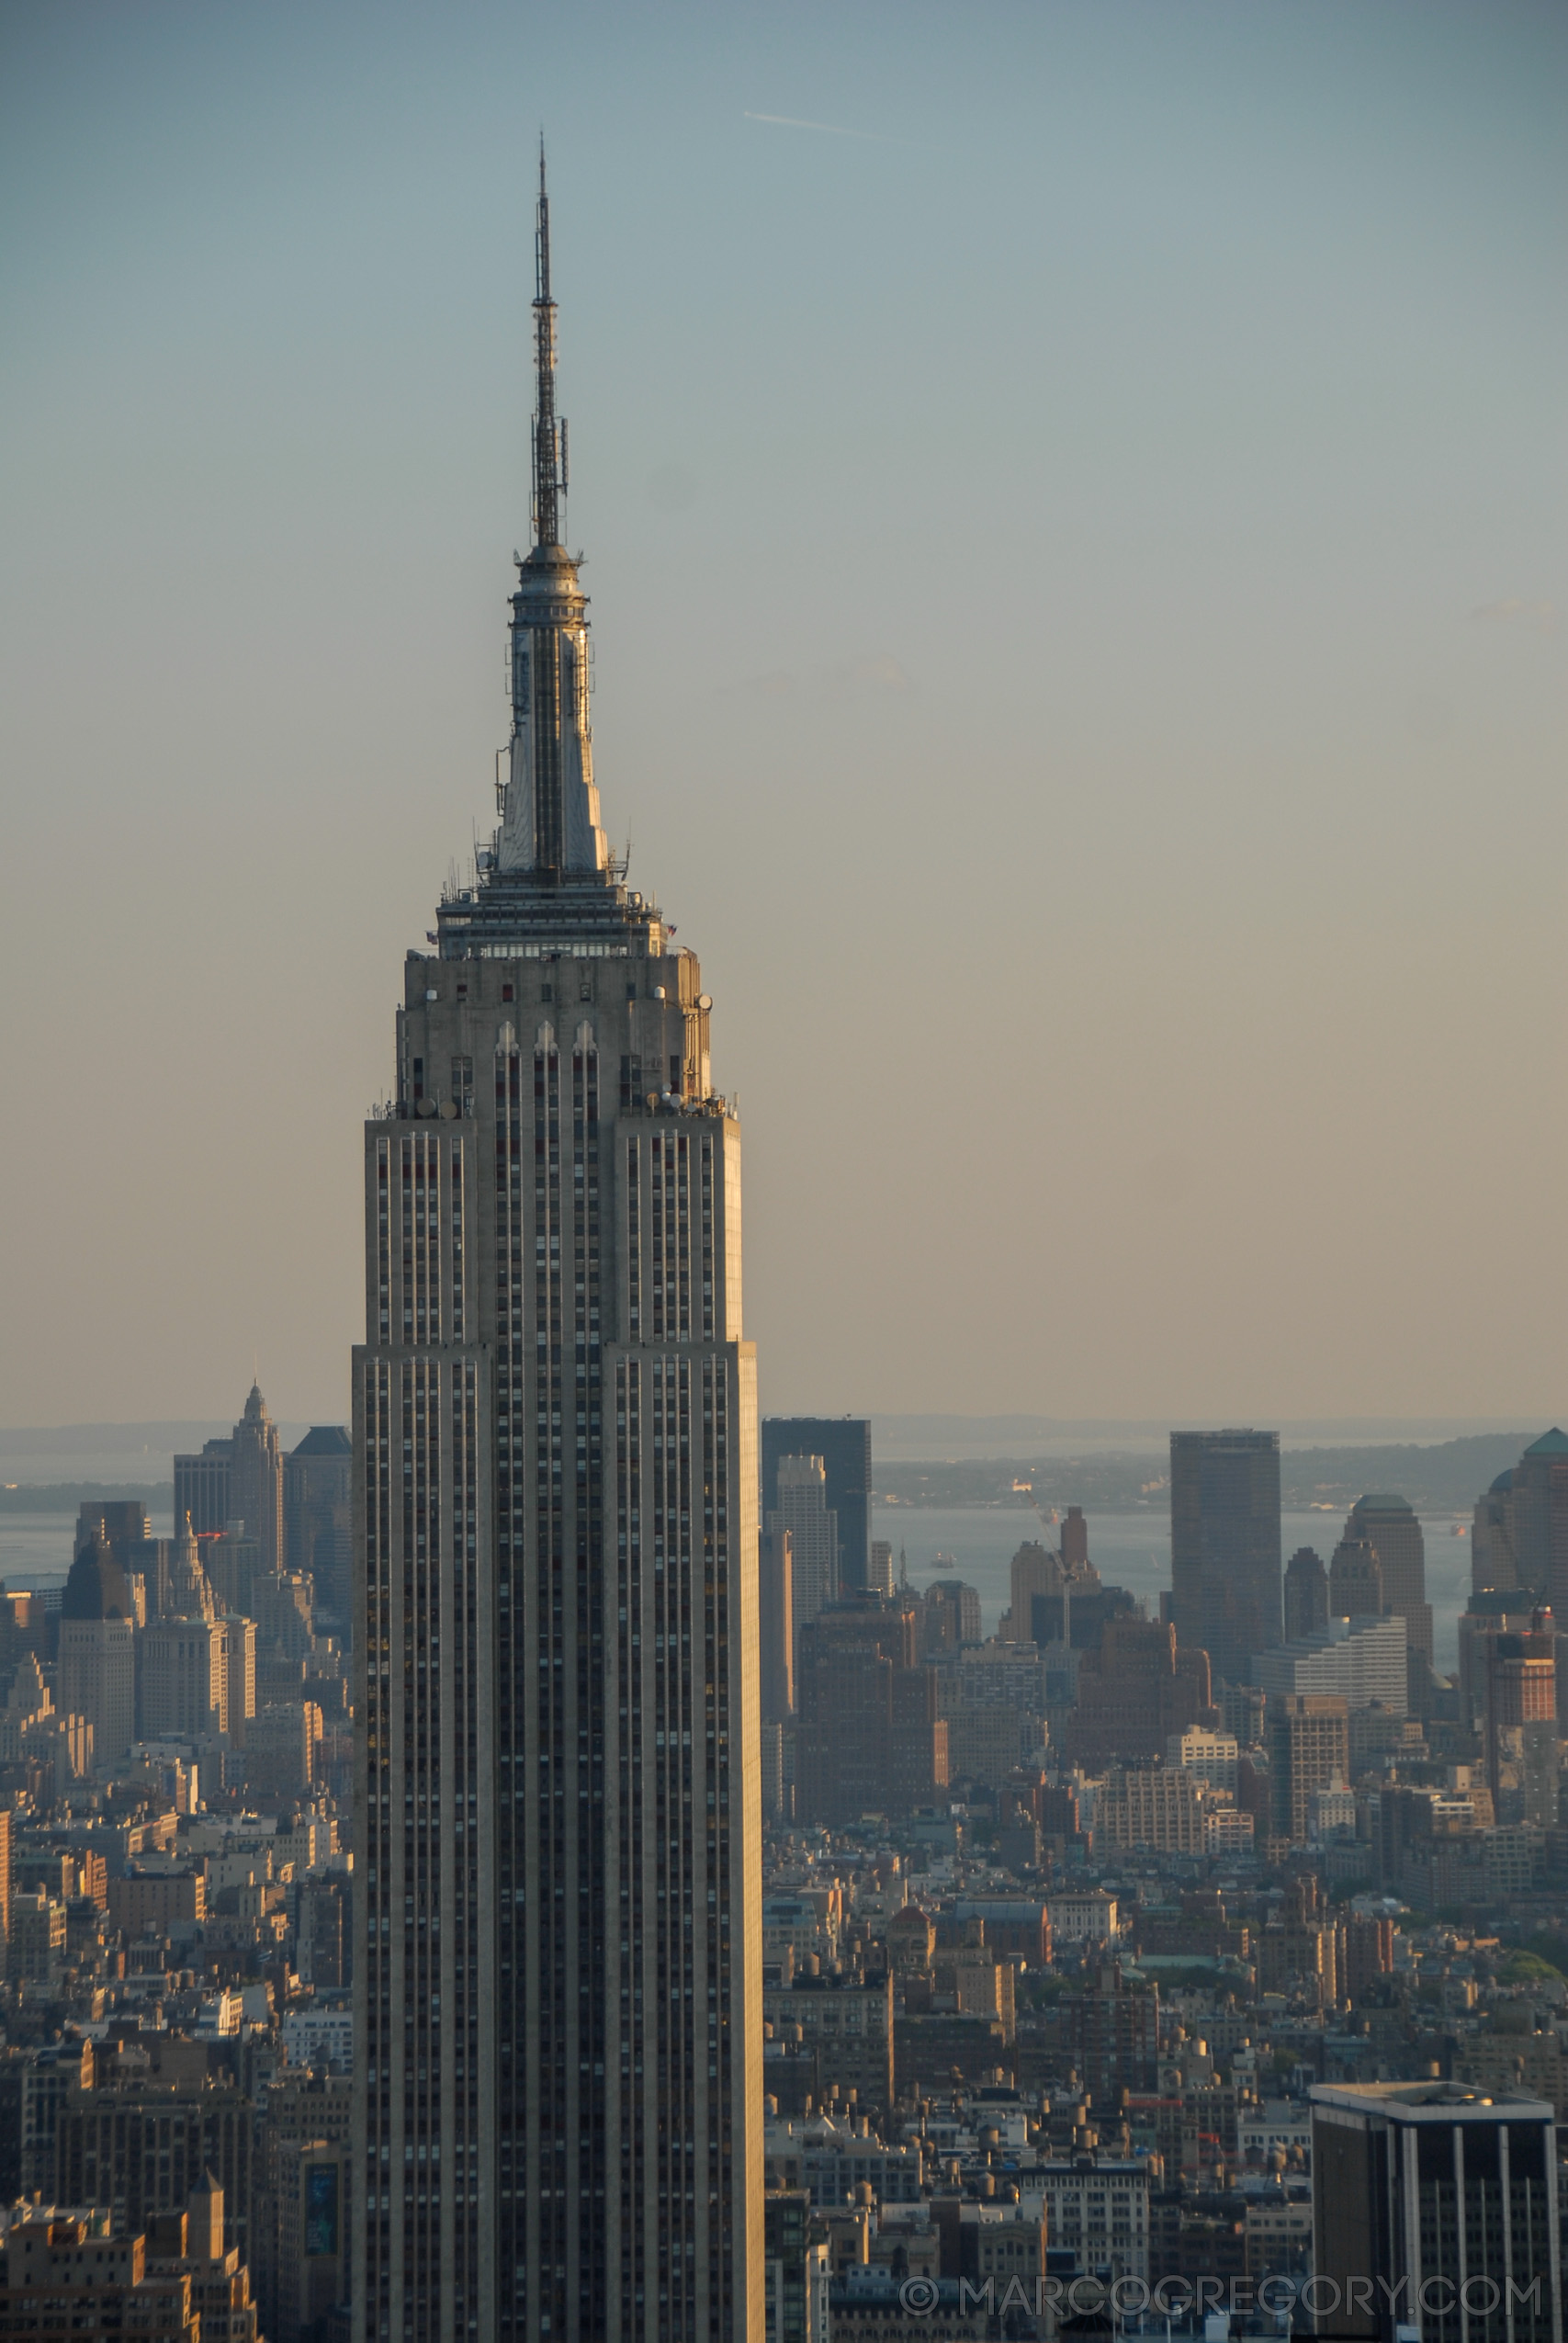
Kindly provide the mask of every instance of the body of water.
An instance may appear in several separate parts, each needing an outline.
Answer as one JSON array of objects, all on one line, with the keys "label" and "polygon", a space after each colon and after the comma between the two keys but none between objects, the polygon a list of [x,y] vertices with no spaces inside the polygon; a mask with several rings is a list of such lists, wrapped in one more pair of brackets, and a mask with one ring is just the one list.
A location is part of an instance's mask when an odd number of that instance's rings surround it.
[{"label": "body of water", "polygon": [[[1023,1541],[1044,1536],[1034,1515],[1021,1508],[945,1509],[874,1505],[873,1536],[892,1544],[896,1578],[901,1551],[907,1556],[909,1581],[919,1590],[935,1578],[956,1575],[979,1590],[985,1630],[989,1635],[1010,1601],[1010,1558]],[[1163,1507],[1132,1513],[1094,1513],[1089,1522],[1090,1558],[1107,1584],[1120,1585],[1146,1604],[1149,1616],[1157,1617],[1160,1595],[1170,1588],[1169,1516]],[[1453,1536],[1454,1516],[1423,1518],[1428,1601],[1433,1608],[1436,1664],[1441,1673],[1457,1666],[1457,1618],[1470,1597],[1470,1536]],[[1283,1559],[1304,1545],[1315,1549],[1326,1568],[1343,1529],[1343,1514],[1313,1511],[1282,1514]]]},{"label": "body of water", "polygon": [[[872,1534],[892,1544],[897,1577],[900,1552],[906,1554],[910,1582],[919,1591],[937,1577],[958,1576],[978,1589],[986,1633],[990,1634],[1010,1600],[1010,1561],[1021,1543],[1044,1534],[1032,1512],[1010,1506],[944,1510],[875,1505]],[[1170,1546],[1168,1513],[1153,1507],[1130,1513],[1101,1513],[1089,1517],[1089,1556],[1106,1583],[1123,1586],[1157,1617],[1160,1594],[1170,1586]],[[75,1523],[71,1514],[43,1513],[0,1516],[0,1581],[12,1590],[62,1584],[71,1567]],[[1470,1539],[1452,1536],[1453,1517],[1423,1518],[1428,1601],[1432,1603],[1438,1669],[1451,1671],[1457,1664],[1457,1618],[1470,1593]],[[1312,1545],[1327,1566],[1344,1522],[1338,1512],[1286,1512],[1282,1518],[1282,1547],[1286,1558],[1301,1545]],[[153,1516],[152,1534],[172,1537],[172,1519]]]},{"label": "body of water", "polygon": [[[62,1584],[70,1570],[74,1544],[75,1515],[62,1512],[0,1515],[0,1581],[9,1590],[34,1590]],[[150,1515],[152,1536],[167,1539],[175,1534],[172,1516]]]}]

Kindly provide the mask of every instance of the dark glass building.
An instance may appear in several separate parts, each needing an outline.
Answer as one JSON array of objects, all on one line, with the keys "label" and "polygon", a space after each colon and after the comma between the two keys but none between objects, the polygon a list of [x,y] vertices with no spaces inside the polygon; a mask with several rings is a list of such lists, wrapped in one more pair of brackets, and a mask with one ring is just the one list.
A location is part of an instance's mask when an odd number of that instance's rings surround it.
[{"label": "dark glass building", "polygon": [[173,1459],[175,1522],[181,1526],[188,1514],[193,1531],[198,1535],[222,1533],[231,1515],[230,1483],[233,1456],[232,1437],[209,1439],[199,1453],[176,1454]]},{"label": "dark glass building", "polygon": [[1402,2331],[1438,2343],[1562,2343],[1562,2277],[1553,2113],[1551,2104],[1519,2096],[1488,2096],[1455,2083],[1431,2080],[1317,2088],[1312,2090],[1315,2300],[1318,2332],[1372,2343],[1393,2343]]},{"label": "dark glass building", "polygon": [[1320,1556],[1313,1547],[1302,1546],[1292,1556],[1284,1575],[1285,1640],[1303,1640],[1326,1628],[1329,1613],[1328,1578]]},{"label": "dark glass building", "polygon": [[1251,1656],[1280,1642],[1281,1606],[1281,1545],[1279,1433],[1248,1430],[1170,1433],[1172,1576],[1171,1615],[1180,1644],[1208,1650],[1215,1680],[1246,1681]]},{"label": "dark glass building", "polygon": [[284,1463],[285,1544],[288,1568],[312,1576],[317,1610],[342,1634],[348,1630],[352,1606],[352,1443],[345,1427],[312,1426]]},{"label": "dark glass building", "polygon": [[761,1518],[777,1509],[777,1468],[781,1457],[809,1454],[821,1458],[826,1471],[826,1507],[838,1516],[840,1551],[840,1584],[845,1594],[864,1588],[869,1582],[872,1461],[869,1419],[764,1418],[761,1426]]}]

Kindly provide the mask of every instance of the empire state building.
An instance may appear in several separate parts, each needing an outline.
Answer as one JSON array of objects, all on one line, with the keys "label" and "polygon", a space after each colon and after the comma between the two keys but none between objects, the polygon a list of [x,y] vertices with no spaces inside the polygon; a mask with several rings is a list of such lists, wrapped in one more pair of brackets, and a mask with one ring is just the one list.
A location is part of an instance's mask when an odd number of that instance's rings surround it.
[{"label": "empire state building", "polygon": [[762,2336],[755,1361],[741,1331],[739,1125],[709,1080],[709,1002],[697,964],[607,848],[592,760],[587,604],[560,534],[567,427],[557,420],[548,209],[540,166],[531,545],[510,603],[511,734],[497,827],[468,887],[447,889],[429,949],[407,956],[392,1099],[365,1127],[367,1342],[354,1353],[356,1592],[355,2343],[717,2343]]}]

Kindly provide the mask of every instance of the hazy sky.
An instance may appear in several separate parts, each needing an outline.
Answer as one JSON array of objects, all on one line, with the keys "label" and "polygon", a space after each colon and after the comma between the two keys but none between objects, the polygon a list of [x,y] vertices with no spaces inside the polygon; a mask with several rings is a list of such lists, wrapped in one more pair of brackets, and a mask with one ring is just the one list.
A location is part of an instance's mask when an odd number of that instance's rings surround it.
[{"label": "hazy sky", "polygon": [[1568,19],[1561,6],[1334,2],[555,6],[27,3],[0,8],[5,620],[0,1423],[234,1413],[256,1360],[279,1415],[341,1417],[361,1309],[360,1122],[389,1085],[401,959],[490,809],[513,546],[524,543],[533,141],[549,135],[573,542],[586,547],[598,651],[595,748],[608,827],[704,962],[719,1084],[739,1096],[747,1135],[747,1303],[767,1409],[1018,1410],[1180,1418],[1561,1414],[1564,1378],[1564,238]]}]

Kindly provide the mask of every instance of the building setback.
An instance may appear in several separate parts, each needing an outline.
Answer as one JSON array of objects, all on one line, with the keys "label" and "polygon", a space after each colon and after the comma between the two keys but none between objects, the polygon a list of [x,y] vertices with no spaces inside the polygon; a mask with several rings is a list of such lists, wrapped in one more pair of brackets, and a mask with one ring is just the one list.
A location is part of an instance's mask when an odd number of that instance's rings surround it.
[{"label": "building setback", "polygon": [[591,761],[587,606],[559,530],[565,428],[556,423],[547,201],[540,185],[533,540],[511,603],[512,735],[499,822],[470,887],[447,889],[430,949],[408,956],[391,1097],[365,1128],[367,1339],[354,1359],[356,1777],[355,2153],[364,2178],[353,2288],[355,2343],[736,2342],[762,2334],[756,1416],[753,1354],[740,1326],[740,1126],[709,1080],[709,1008],[698,965],[608,849]]},{"label": "building setback", "polygon": [[1322,1631],[1260,1656],[1253,1664],[1253,1679],[1272,1703],[1290,1693],[1323,1692],[1343,1697],[1349,1710],[1361,1710],[1376,1703],[1392,1716],[1404,1716],[1408,1707],[1407,1631],[1403,1618],[1372,1616],[1332,1619]]}]

